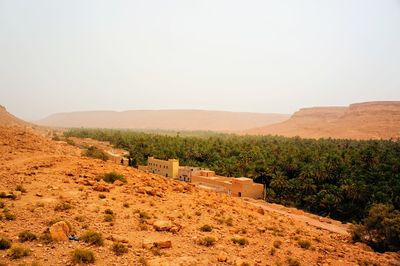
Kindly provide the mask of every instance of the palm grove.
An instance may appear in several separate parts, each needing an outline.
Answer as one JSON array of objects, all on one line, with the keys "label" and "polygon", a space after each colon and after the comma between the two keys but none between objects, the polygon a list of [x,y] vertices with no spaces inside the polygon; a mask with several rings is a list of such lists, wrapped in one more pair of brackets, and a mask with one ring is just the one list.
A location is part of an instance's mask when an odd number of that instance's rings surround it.
[{"label": "palm grove", "polygon": [[365,141],[325,139],[319,140],[265,136],[242,136],[218,134],[200,134],[196,136],[192,133],[187,136],[167,134],[147,133],[119,130],[73,129],[65,133],[66,137],[86,137],[110,142],[117,147],[129,150],[134,165],[146,163],[148,155],[164,159],[178,158],[181,164],[211,168],[221,175],[234,176],[246,176],[265,184],[267,201],[297,207],[321,215],[327,216],[344,221],[362,223],[353,230],[353,238],[358,241],[363,241],[380,251],[400,249],[400,141]]}]

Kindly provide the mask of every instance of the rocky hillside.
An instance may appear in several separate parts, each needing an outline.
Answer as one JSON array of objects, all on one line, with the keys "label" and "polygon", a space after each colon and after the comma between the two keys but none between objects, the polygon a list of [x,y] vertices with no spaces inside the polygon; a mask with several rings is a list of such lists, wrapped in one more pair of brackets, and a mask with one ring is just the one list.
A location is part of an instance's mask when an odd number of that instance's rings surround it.
[{"label": "rocky hillside", "polygon": [[[390,253],[378,254],[363,245],[351,243],[349,236],[344,230],[331,230],[341,225],[329,219],[301,215],[282,206],[277,210],[270,204],[237,198],[198,189],[191,185],[144,172],[122,165],[81,156],[80,150],[63,142],[55,142],[44,138],[29,130],[16,126],[0,126],[0,265],[71,265],[80,261],[92,262],[97,265],[398,265],[399,254]],[[124,176],[112,184],[112,179],[103,178],[105,173],[115,172]]]},{"label": "rocky hillside", "polygon": [[16,117],[8,112],[4,106],[0,105],[0,126],[11,125],[18,125],[22,126],[24,125],[28,125],[28,123]]},{"label": "rocky hillside", "polygon": [[208,131],[238,131],[247,129],[281,122],[289,118],[289,115],[281,114],[242,113],[234,112],[191,110],[138,110],[136,111],[115,112],[109,111],[97,111],[54,114],[42,120],[34,122],[40,125],[56,127],[75,127],[98,128],[110,128],[149,129],[172,130],[188,130],[193,131],[197,130]]},{"label": "rocky hillside", "polygon": [[372,102],[353,104],[348,107],[326,107],[304,108],[294,114],[289,120],[276,124],[250,130],[246,132],[250,134],[275,135],[290,136],[288,137],[299,136],[305,138],[338,138],[361,139],[381,139],[400,138],[400,102]]}]

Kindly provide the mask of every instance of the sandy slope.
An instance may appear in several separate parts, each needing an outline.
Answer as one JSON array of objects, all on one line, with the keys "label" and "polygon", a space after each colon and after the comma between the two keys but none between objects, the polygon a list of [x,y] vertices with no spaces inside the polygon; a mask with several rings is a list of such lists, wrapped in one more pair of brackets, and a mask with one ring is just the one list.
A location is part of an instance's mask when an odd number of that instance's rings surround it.
[{"label": "sandy slope", "polygon": [[[14,243],[32,249],[32,255],[16,261],[10,260],[6,251],[0,250],[0,263],[11,265],[19,265],[36,261],[44,265],[70,265],[70,252],[80,246],[94,251],[98,265],[141,265],[145,261],[150,265],[241,265],[241,261],[252,265],[287,265],[289,259],[296,260],[303,265],[357,265],[364,261],[377,262],[381,265],[395,265],[400,259],[395,253],[378,254],[359,244],[352,244],[348,236],[322,229],[300,220],[267,208],[262,213],[259,207],[245,200],[211,192],[199,190],[188,184],[170,180],[160,176],[148,174],[119,164],[81,157],[79,149],[61,142],[53,142],[23,128],[2,126],[0,130],[0,191],[9,192],[14,191],[17,184],[21,184],[28,190],[17,200],[6,199],[2,200],[16,217],[14,221],[0,221],[0,235],[12,239]],[[48,222],[56,218],[61,218],[70,222],[76,234],[80,235],[89,229],[101,232],[107,239],[102,247],[90,246],[82,242],[72,241],[43,244],[39,240],[18,244],[17,234],[23,230],[30,230],[39,236],[48,226]],[[120,186],[106,184],[102,181],[97,181],[96,177],[110,171],[116,171],[123,174],[129,182]],[[171,240],[173,247],[161,250],[159,254],[143,247],[145,241]],[[176,232],[157,232],[152,224],[159,219],[170,221],[181,229]],[[116,256],[110,249],[112,240],[125,242],[129,247],[129,252],[122,256]],[[214,247],[206,247],[198,244],[198,240],[206,236],[213,236],[216,240]],[[112,209],[116,215],[115,221],[111,223],[103,221],[105,209]],[[233,236],[241,236],[249,241],[249,245],[239,246],[230,241]],[[55,206],[62,202],[68,202],[73,208],[65,211],[55,211]],[[310,241],[311,245],[309,249],[302,249],[297,242],[302,239]],[[205,223],[214,226],[213,232],[206,233],[199,230]],[[111,192],[98,192],[93,189],[100,184],[109,188]],[[141,224],[138,212],[145,212],[150,217]],[[277,240],[281,241],[281,246],[272,254],[273,243]],[[293,209],[279,208],[283,212],[296,214]],[[217,262],[220,256],[228,258],[226,262]],[[106,198],[100,199],[99,194],[104,194]],[[130,207],[123,207],[123,203],[128,203]],[[327,219],[324,223],[336,223]],[[145,189],[152,193],[143,193]]]},{"label": "sandy slope", "polygon": [[246,131],[249,134],[267,135],[298,136],[305,138],[339,138],[362,139],[381,139],[400,138],[400,101],[395,102],[372,102],[353,104],[348,107],[319,107],[302,109],[294,114],[290,119],[281,123],[266,126]]}]

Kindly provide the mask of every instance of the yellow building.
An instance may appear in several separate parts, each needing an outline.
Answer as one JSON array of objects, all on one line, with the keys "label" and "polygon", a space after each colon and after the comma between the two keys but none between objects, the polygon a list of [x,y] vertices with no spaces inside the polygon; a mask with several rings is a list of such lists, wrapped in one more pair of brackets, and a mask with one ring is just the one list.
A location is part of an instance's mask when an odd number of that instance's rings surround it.
[{"label": "yellow building", "polygon": [[175,179],[178,177],[179,165],[179,160],[173,159],[169,159],[168,161],[164,160],[157,159],[153,157],[148,157],[148,161],[147,170],[148,172],[156,174]]},{"label": "yellow building", "polygon": [[263,184],[254,183],[252,179],[243,177],[236,178],[232,178],[221,176],[215,175],[215,171],[200,171],[198,175],[193,175],[190,181],[200,188],[212,190],[234,196],[239,197],[246,197],[258,199],[263,199],[264,188]]}]

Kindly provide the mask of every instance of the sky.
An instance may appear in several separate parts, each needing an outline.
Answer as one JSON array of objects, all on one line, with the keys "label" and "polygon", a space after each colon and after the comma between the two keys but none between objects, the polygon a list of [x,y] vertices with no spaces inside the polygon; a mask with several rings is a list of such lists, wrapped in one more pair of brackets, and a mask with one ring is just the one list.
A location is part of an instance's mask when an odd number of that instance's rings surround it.
[{"label": "sky", "polygon": [[19,117],[29,120],[37,120],[53,113],[88,110],[179,109],[198,109],[274,113],[292,113],[301,107],[346,105],[356,102],[380,100],[400,100],[400,0],[200,0],[196,1],[186,0],[112,0],[0,0],[0,104]]}]

